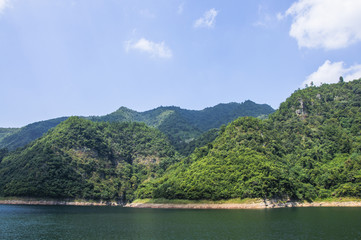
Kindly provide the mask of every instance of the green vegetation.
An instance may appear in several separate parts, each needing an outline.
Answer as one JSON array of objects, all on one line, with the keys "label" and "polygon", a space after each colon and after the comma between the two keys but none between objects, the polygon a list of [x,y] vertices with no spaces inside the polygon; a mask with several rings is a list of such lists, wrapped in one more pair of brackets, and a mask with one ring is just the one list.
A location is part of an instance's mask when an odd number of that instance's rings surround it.
[{"label": "green vegetation", "polygon": [[243,103],[235,103],[221,104],[199,111],[182,109],[178,107],[161,107],[144,112],[138,112],[122,107],[115,112],[102,117],[90,117],[89,119],[96,121],[105,121],[109,122],[128,121],[143,122],[150,126],[157,128],[167,136],[177,151],[184,155],[189,155],[196,147],[203,146],[202,143],[206,144],[213,140],[215,135],[214,130],[209,133],[206,132],[212,129],[221,127],[221,125],[226,124],[240,117],[244,116],[263,117],[267,116],[275,111],[268,105],[264,104],[257,104],[248,100]]},{"label": "green vegetation", "polygon": [[275,196],[286,196],[291,194],[288,184],[289,183],[284,175],[278,156],[272,153],[279,147],[268,136],[270,132],[260,119],[247,117],[238,119],[227,126],[227,127],[214,142],[196,150],[192,155],[171,168],[163,177],[144,183],[138,190],[138,198],[144,198],[189,199],[193,200],[204,199],[215,200],[237,198],[271,198]]},{"label": "green vegetation", "polygon": [[[184,156],[188,156],[189,155],[197,148],[202,147],[215,140],[216,138],[219,134],[219,129],[213,129],[209,130],[198,137],[188,142],[180,142],[176,145],[176,149]],[[225,127],[224,124],[223,127]]]},{"label": "green vegetation", "polygon": [[2,160],[8,153],[8,149],[4,148],[2,149],[0,149],[0,164]]},{"label": "green vegetation", "polygon": [[[249,201],[246,199],[265,199],[321,201],[333,201],[333,199],[361,199],[361,79],[350,82],[341,81],[337,84],[308,87],[294,92],[280,107],[277,111],[266,118],[261,114],[251,117],[240,117],[226,126],[220,124],[236,115],[227,115],[227,109],[238,109],[238,104],[218,105],[213,108],[200,111],[189,111],[174,107],[162,107],[141,114],[125,108],[104,117],[93,117],[92,121],[76,117],[71,117],[51,130],[45,135],[21,149],[9,152],[5,149],[0,150],[0,196],[5,197],[65,198],[95,200],[130,201],[134,199],[148,199],[139,201],[165,203],[209,203]],[[242,106],[250,107],[255,104],[247,100]],[[141,120],[147,123],[136,123]],[[223,120],[215,123],[218,118]]]},{"label": "green vegetation", "polygon": [[141,123],[96,123],[76,117],[71,117],[59,125],[44,136],[33,142],[23,149],[18,150],[7,155],[0,164],[0,195],[4,196],[87,199],[94,199],[126,201],[133,198],[133,192],[141,182],[150,177],[155,177],[163,172],[171,164],[177,161],[177,154],[162,133]]},{"label": "green vegetation", "polygon": [[1,128],[0,131],[0,148],[6,148],[10,150],[14,150],[19,147],[22,147],[34,140],[41,137],[44,134],[50,129],[56,126],[63,121],[67,119],[65,116],[61,118],[52,119],[33,123],[19,129],[8,129],[8,133],[5,135],[1,135]]},{"label": "green vegetation", "polygon": [[203,110],[199,111],[195,111],[183,110],[183,115],[187,121],[188,121],[197,128],[204,132],[214,128],[218,128],[224,124],[227,124],[236,119],[240,117],[248,116],[255,117],[264,115],[268,115],[274,112],[273,108],[266,104],[257,104],[249,100],[242,103],[237,103],[219,104],[213,107],[207,108]]},{"label": "green vegetation", "polygon": [[189,199],[193,200],[208,199],[213,200],[237,198],[271,198],[305,200],[310,200],[334,197],[361,197],[361,102],[361,79],[346,83],[342,82],[331,85],[313,86],[296,92],[281,105],[279,110],[272,114],[268,120],[261,120],[253,118],[240,118],[228,125],[214,141],[206,146],[196,149],[193,154],[171,167],[162,177],[146,181],[138,188],[137,198]]},{"label": "green vegetation", "polygon": [[18,131],[18,128],[0,128],[0,142],[6,137],[10,135],[16,133],[14,132]]},{"label": "green vegetation", "polygon": [[[200,143],[206,141],[202,134],[213,128],[219,128],[222,124],[226,124],[241,116],[259,116],[264,117],[275,111],[270,106],[257,104],[249,101],[240,104],[238,103],[220,104],[216,106],[199,111],[182,109],[178,107],[159,107],[155,109],[143,112],[139,112],[123,107],[114,112],[104,116],[84,117],[87,119],[97,122],[143,122],[149,126],[157,128],[167,136],[178,152],[185,155],[190,154]],[[27,144],[39,138],[52,128],[56,126],[67,119],[67,117],[54,119],[33,123],[19,129],[8,129],[0,128],[0,148],[7,148],[14,151],[16,148],[23,147]],[[199,136],[202,139],[198,140]]]}]

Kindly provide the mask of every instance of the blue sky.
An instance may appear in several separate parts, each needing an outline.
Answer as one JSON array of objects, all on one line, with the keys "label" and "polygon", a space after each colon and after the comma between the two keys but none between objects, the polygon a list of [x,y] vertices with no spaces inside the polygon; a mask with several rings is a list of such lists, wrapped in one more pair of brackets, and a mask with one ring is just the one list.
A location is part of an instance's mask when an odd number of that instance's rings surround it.
[{"label": "blue sky", "polygon": [[297,89],[312,81],[316,84],[337,82],[340,75],[349,80],[361,77],[361,27],[361,0],[285,0],[281,1],[267,0],[260,1],[218,0],[16,0],[0,0],[0,127],[20,127],[32,122],[63,116],[78,115],[104,115],[124,106],[139,111],[149,110],[156,107],[173,105],[189,109],[201,109],[221,103],[242,102],[249,99],[258,103],[266,103],[275,108]]}]

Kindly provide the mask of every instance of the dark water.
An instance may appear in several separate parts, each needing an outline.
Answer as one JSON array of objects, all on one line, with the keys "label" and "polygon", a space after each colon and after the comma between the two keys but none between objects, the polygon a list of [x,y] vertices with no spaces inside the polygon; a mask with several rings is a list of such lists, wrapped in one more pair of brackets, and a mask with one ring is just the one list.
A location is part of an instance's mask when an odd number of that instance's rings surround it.
[{"label": "dark water", "polygon": [[242,239],[361,239],[361,208],[298,208],[251,210],[185,210],[163,209],[133,209],[117,207],[84,207],[62,206],[20,206],[0,205],[0,239],[100,239]]}]

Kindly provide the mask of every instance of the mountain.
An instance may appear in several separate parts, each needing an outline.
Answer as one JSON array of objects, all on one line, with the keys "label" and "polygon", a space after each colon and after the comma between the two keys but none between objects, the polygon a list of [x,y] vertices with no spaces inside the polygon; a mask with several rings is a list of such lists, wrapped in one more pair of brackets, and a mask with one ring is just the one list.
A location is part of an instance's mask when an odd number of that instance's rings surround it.
[{"label": "mountain", "polygon": [[148,181],[142,184],[138,190],[137,194],[138,198],[188,199],[193,200],[205,199],[216,200],[234,198],[271,198],[275,196],[291,195],[288,186],[289,182],[285,174],[278,151],[282,147],[272,137],[274,132],[261,120],[249,117],[244,117],[234,121],[227,126],[212,143],[197,149],[191,155],[169,169],[162,177]]},{"label": "mountain", "polygon": [[[201,134],[201,135],[194,139],[188,142],[181,142],[176,145],[176,149],[184,156],[188,156],[197,148],[202,147],[213,141],[218,137],[220,130],[215,128],[213,128]],[[221,128],[225,128],[225,125],[222,125]]]},{"label": "mountain", "polygon": [[127,121],[132,121],[143,122],[150,126],[158,128],[163,124],[165,120],[177,113],[176,119],[180,118],[202,132],[204,132],[213,128],[217,128],[224,124],[228,123],[239,117],[246,116],[250,116],[257,117],[263,115],[267,115],[274,112],[273,108],[266,104],[257,104],[249,100],[242,103],[235,103],[219,104],[213,107],[209,107],[202,110],[188,110],[173,106],[169,107],[160,107],[144,112],[139,112],[123,107],[120,108],[116,111],[107,115],[98,117],[91,117],[88,119],[95,121],[101,121],[114,122],[118,121],[122,122]]},{"label": "mountain", "polygon": [[[310,87],[296,91],[267,119],[248,117],[241,117],[224,126],[202,133],[200,137],[189,142],[198,147],[187,157],[180,157],[168,137],[158,129],[137,122],[133,119],[143,115],[123,108],[120,114],[112,114],[113,119],[127,118],[126,122],[112,121],[113,122],[92,121],[77,117],[72,117],[62,122],[46,134],[22,148],[12,152],[0,150],[0,196],[38,197],[127,201],[137,198],[197,199],[209,199],[214,200],[236,198],[247,198],[312,200],[317,198],[340,197],[361,197],[361,79],[350,82]],[[167,108],[162,107],[148,113],[158,117],[148,118],[161,126],[170,127],[166,131],[171,131],[172,122],[177,121],[181,124],[187,122],[187,117],[180,108],[173,107]]]},{"label": "mountain", "polygon": [[239,117],[245,116],[262,117],[274,112],[273,108],[266,104],[257,104],[249,100],[242,103],[235,103],[221,104],[201,110],[192,110],[182,109],[178,107],[159,107],[155,109],[143,112],[138,112],[122,107],[113,113],[99,117],[91,117],[88,119],[95,121],[107,121],[111,122],[118,121],[130,121],[143,122],[150,126],[157,128],[167,136],[178,151],[184,155],[195,149],[186,143],[195,140],[210,129],[217,128],[224,124],[227,124]]},{"label": "mountain", "polygon": [[186,122],[195,129],[199,129],[199,131],[204,132],[213,128],[219,128],[221,125],[229,123],[239,117],[246,116],[251,116],[256,117],[269,114],[274,112],[273,108],[266,104],[257,104],[249,100],[242,103],[235,103],[219,104],[213,107],[206,108],[202,110],[188,110],[173,106],[169,107],[160,107],[144,112],[139,112],[123,107],[120,108],[116,111],[107,115],[98,117],[89,117],[90,120],[97,121],[105,121],[110,122],[121,121],[119,122],[128,121],[132,121],[143,122],[152,127],[160,128],[168,118],[175,114],[177,119],[182,119],[181,122]]},{"label": "mountain", "polygon": [[221,125],[230,123],[232,121],[240,117],[248,116],[255,117],[260,117],[263,115],[268,115],[274,112],[273,108],[266,104],[257,104],[249,100],[242,103],[237,103],[219,104],[213,107],[205,108],[204,110],[198,111],[181,110],[183,117],[195,127],[203,132],[207,131],[213,128],[219,128]]},{"label": "mountain", "polygon": [[[266,116],[274,111],[269,105],[263,104],[257,104],[249,100],[242,103],[237,103],[221,104],[199,111],[182,109],[178,107],[159,107],[155,109],[143,112],[139,112],[123,107],[114,112],[104,116],[93,116],[84,118],[97,122],[144,122],[149,126],[157,128],[167,136],[179,152],[186,154],[194,150],[193,145],[187,145],[188,142],[195,140],[207,131],[213,128],[218,128],[222,125],[230,122],[240,116]],[[30,124],[22,128],[15,130],[3,130],[4,134],[2,136],[0,130],[0,148],[6,148],[10,150],[14,150],[19,147],[22,147],[46,133],[50,129],[56,126],[67,119],[67,117],[63,117]]]},{"label": "mountain", "polygon": [[16,129],[12,131],[2,138],[0,138],[0,148],[6,148],[10,150],[14,150],[19,147],[22,147],[34,140],[40,137],[44,134],[50,129],[56,126],[60,123],[67,119],[67,117],[63,117],[59,118],[53,119],[33,123],[19,129]]},{"label": "mountain", "polygon": [[319,198],[351,196],[361,198],[361,79],[346,83],[342,82],[330,85],[325,84],[319,87],[309,87],[305,89],[295,91],[267,120],[261,120],[249,117],[241,118],[234,121],[221,131],[216,139],[207,145],[197,149],[188,157],[168,169],[163,176],[144,182],[137,191],[137,198],[197,199],[210,199],[215,200],[233,198],[271,198],[309,200]]},{"label": "mountain", "polygon": [[5,138],[10,135],[14,134],[14,133],[20,129],[16,128],[0,128],[0,142]]},{"label": "mountain", "polygon": [[133,193],[139,184],[151,176],[155,177],[164,170],[177,159],[176,152],[167,139],[161,132],[142,123],[97,123],[77,117],[71,117],[61,123],[42,137],[32,142],[24,148],[7,154],[0,162],[0,196],[36,197],[108,200],[126,201],[133,198]]}]

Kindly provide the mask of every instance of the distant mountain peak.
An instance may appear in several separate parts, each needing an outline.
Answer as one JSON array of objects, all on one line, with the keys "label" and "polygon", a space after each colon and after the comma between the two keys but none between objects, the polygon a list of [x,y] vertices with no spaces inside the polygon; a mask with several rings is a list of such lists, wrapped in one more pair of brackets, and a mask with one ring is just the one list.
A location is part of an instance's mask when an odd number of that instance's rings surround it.
[{"label": "distant mountain peak", "polygon": [[[234,120],[239,117],[246,116],[250,116],[257,117],[261,115],[267,116],[275,110],[266,104],[257,104],[249,100],[242,103],[230,102],[232,103],[223,103],[200,110],[189,110],[176,106],[161,106],[147,111],[139,112],[126,107],[122,106],[113,112],[103,116],[92,116],[84,118],[97,122],[143,122],[149,126],[154,127],[159,129],[175,142],[184,142],[197,137],[203,133],[213,128],[217,128]],[[50,129],[54,127],[67,118],[58,118],[60,119],[49,120],[30,124],[10,135],[4,135],[2,141],[0,138],[0,148],[5,147],[12,149],[23,146],[32,141],[40,137]]]},{"label": "distant mountain peak", "polygon": [[122,106],[115,111],[116,112],[122,111],[121,112],[125,111],[128,112],[126,111],[132,112],[136,112],[136,111],[131,109],[124,106]]}]

